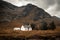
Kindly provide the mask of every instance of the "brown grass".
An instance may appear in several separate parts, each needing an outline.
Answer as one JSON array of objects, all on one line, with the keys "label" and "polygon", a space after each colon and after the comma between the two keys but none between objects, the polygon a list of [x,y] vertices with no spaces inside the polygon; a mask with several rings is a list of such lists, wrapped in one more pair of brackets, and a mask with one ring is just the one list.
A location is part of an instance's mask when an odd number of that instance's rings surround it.
[{"label": "brown grass", "polygon": [[6,36],[19,37],[28,37],[36,35],[39,36],[60,36],[60,27],[58,28],[57,28],[54,30],[38,30],[26,31],[14,31],[11,29],[0,29],[0,36]]}]

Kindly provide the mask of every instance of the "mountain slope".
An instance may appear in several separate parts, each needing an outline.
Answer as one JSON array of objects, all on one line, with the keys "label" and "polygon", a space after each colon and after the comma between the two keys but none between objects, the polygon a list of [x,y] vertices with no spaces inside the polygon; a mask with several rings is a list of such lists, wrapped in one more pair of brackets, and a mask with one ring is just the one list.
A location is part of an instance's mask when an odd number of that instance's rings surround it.
[{"label": "mountain slope", "polygon": [[10,3],[4,1],[0,1],[0,8],[7,8],[11,9],[18,8]]},{"label": "mountain slope", "polygon": [[[21,27],[21,25],[23,25],[27,23],[32,25],[33,24],[32,28],[33,26],[33,29],[40,29],[40,28],[43,24],[45,27],[47,24],[48,28],[53,21],[53,19],[51,15],[50,15],[41,8],[40,8],[36,6],[31,4],[27,4],[26,6],[17,7],[13,5],[10,3],[4,1],[0,1],[0,25],[3,27]],[[45,28],[44,26],[43,28]],[[8,25],[7,26],[7,24],[8,24]],[[46,25],[45,25],[45,24],[46,24]]]},{"label": "mountain slope", "polygon": [[[30,16],[31,17],[31,19],[40,19],[40,18],[44,18],[44,17],[47,18],[47,17],[52,17],[46,12],[42,8],[38,8],[37,6],[31,4],[28,4],[28,5],[19,8],[19,7],[17,7],[9,3],[4,1],[0,1],[0,8],[1,10],[0,10],[0,15],[6,16],[6,19],[5,20],[7,19],[7,20],[14,19],[15,18],[16,19],[16,18],[25,17],[25,16]],[[7,16],[9,16],[7,17]],[[8,18],[8,17],[10,17]],[[11,18],[9,19],[9,18]],[[22,10],[22,11],[21,11]]]}]

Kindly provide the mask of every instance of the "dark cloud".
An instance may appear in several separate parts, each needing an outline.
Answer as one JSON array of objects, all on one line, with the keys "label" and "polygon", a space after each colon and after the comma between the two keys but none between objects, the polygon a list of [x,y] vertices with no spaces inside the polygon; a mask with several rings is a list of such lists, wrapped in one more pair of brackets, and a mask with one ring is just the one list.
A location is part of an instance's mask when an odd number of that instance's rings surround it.
[{"label": "dark cloud", "polygon": [[55,16],[60,17],[60,0],[55,0],[55,1],[54,5],[50,5],[47,9],[47,13],[48,11],[51,15]]},{"label": "dark cloud", "polygon": [[55,2],[55,0],[46,0],[47,4],[49,5],[53,5]]},{"label": "dark cloud", "polygon": [[56,0],[56,1],[60,6],[60,0]]}]

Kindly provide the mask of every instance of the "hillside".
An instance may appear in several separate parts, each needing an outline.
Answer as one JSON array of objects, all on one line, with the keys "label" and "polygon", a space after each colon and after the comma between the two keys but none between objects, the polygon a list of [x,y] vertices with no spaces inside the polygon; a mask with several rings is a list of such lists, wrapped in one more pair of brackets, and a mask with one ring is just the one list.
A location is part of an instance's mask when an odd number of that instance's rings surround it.
[{"label": "hillside", "polygon": [[36,6],[31,4],[27,4],[26,6],[18,7],[15,6],[10,3],[3,1],[1,1],[0,4],[0,25],[3,27],[10,27],[8,26],[13,27],[18,27],[24,24],[29,23],[27,24],[32,24],[36,25],[37,29],[39,28],[40,24],[45,23],[43,22],[47,23],[47,25],[51,23],[52,23],[53,19],[51,16],[52,15],[50,15],[41,8],[40,8]]}]

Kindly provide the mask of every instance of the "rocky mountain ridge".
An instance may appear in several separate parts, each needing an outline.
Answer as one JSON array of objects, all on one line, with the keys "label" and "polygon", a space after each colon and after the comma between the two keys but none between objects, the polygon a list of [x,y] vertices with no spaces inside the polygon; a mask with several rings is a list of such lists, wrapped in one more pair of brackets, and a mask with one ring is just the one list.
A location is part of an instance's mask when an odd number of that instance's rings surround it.
[{"label": "rocky mountain ridge", "polygon": [[[40,8],[32,4],[27,4],[26,6],[22,6],[22,7],[17,7],[13,5],[12,4],[4,1],[0,1],[0,25],[4,27],[3,25],[8,26],[8,27],[11,26],[11,27],[14,27],[17,26],[17,27],[22,25],[26,23],[33,25],[32,27],[33,27],[33,29],[39,29],[43,24],[44,26],[48,26],[49,27],[49,26],[52,26],[52,24],[51,23],[53,23],[54,26],[54,20],[52,16],[46,12],[42,8]],[[6,25],[4,23],[6,23],[7,22],[7,24]],[[9,24],[7,25],[7,24]],[[3,23],[3,24],[2,23]],[[1,24],[2,24],[2,25]],[[44,27],[43,28],[44,28]]]}]

